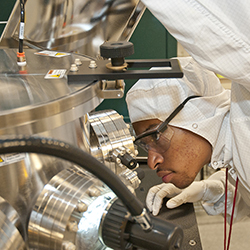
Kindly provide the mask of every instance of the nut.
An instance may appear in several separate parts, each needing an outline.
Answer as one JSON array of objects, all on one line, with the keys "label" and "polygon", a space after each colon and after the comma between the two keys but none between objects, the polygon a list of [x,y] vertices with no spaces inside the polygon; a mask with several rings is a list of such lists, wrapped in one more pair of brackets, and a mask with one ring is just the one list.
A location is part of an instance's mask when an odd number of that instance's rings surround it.
[{"label": "nut", "polygon": [[69,221],[67,225],[68,230],[73,232],[77,232],[78,230],[78,223],[75,221]]},{"label": "nut", "polygon": [[77,207],[77,211],[81,213],[84,212],[86,212],[88,208],[87,204],[80,200],[79,200],[76,209]]},{"label": "nut", "polygon": [[75,59],[75,64],[78,66],[82,65],[82,63],[80,59],[78,58]]},{"label": "nut", "polygon": [[97,68],[97,65],[95,61],[93,60],[91,60],[89,66],[89,68],[93,69]]},{"label": "nut", "polygon": [[62,243],[62,249],[65,250],[76,250],[76,247],[72,242],[66,241]]},{"label": "nut", "polygon": [[74,72],[78,71],[78,68],[76,64],[72,64],[70,70],[70,71]]}]

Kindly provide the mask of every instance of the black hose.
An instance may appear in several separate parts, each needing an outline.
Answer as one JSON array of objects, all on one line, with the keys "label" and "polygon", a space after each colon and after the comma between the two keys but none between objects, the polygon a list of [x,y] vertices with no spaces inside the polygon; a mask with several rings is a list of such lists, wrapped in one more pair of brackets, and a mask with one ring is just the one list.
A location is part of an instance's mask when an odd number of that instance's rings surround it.
[{"label": "black hose", "polygon": [[36,137],[21,137],[17,138],[0,140],[0,154],[13,153],[19,153],[23,152],[43,154],[58,157],[76,164],[93,174],[102,181],[121,199],[124,204],[128,209],[132,216],[137,216],[142,214],[144,207],[142,203],[133,195],[118,177],[109,169],[107,167],[92,156],[79,148],[59,140],[54,139],[50,138]]}]

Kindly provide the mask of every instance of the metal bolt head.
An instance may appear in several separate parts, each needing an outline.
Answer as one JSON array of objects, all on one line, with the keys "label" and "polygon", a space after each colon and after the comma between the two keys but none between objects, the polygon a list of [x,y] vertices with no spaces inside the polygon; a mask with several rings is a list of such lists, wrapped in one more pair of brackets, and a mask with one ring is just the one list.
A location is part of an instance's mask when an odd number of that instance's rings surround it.
[{"label": "metal bolt head", "polygon": [[88,208],[88,205],[82,201],[80,200],[79,200],[76,209],[77,207],[77,211],[81,213],[84,212],[86,212]]},{"label": "metal bolt head", "polygon": [[82,65],[82,63],[80,59],[78,58],[75,59],[75,64],[78,66]]},{"label": "metal bolt head", "polygon": [[97,68],[97,65],[95,61],[93,60],[91,60],[89,66],[90,69],[94,69]]},{"label": "metal bolt head", "polygon": [[72,242],[66,241],[62,243],[62,249],[65,250],[76,250],[76,247]]},{"label": "metal bolt head", "polygon": [[89,190],[89,195],[92,197],[96,197],[100,196],[101,193],[100,190],[95,187],[90,187]]},{"label": "metal bolt head", "polygon": [[78,71],[78,68],[76,64],[72,64],[70,70],[70,71],[74,72]]},{"label": "metal bolt head", "polygon": [[67,225],[68,230],[76,233],[77,232],[79,228],[78,227],[78,223],[75,221],[69,221]]}]

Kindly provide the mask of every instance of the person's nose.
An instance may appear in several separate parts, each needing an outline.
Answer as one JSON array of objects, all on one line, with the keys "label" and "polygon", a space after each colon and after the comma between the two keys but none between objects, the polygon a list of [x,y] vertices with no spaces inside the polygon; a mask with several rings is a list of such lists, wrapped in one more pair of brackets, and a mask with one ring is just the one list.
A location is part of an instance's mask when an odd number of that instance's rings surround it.
[{"label": "person's nose", "polygon": [[150,150],[148,152],[148,158],[147,163],[149,167],[153,170],[155,170],[156,169],[158,164],[163,163],[164,159],[162,155],[154,151]]}]

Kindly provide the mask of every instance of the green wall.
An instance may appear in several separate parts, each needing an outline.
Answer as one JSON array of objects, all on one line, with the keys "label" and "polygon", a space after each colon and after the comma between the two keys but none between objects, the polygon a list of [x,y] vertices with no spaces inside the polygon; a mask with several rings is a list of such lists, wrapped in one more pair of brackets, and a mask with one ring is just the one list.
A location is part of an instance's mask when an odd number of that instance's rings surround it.
[{"label": "green wall", "polygon": [[17,0],[0,0],[0,38],[1,36],[1,35],[6,25],[12,10],[16,1]]}]

